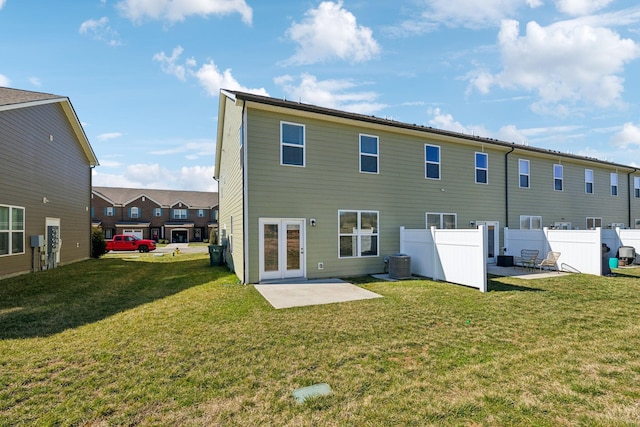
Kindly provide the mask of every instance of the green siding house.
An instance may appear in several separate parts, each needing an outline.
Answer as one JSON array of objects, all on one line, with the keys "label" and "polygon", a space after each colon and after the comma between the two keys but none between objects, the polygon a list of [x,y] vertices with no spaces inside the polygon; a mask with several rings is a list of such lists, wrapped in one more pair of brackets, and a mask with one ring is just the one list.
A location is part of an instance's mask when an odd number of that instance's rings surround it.
[{"label": "green siding house", "polygon": [[578,229],[613,226],[635,228],[640,221],[640,171],[633,167],[506,142],[241,92],[222,90],[220,95],[215,177],[219,184],[219,231],[227,263],[244,283],[301,278],[340,277],[383,272],[386,256],[398,253],[400,227],[474,228],[484,224],[488,232],[488,263],[495,262],[501,250],[502,229],[540,229],[544,227]]}]

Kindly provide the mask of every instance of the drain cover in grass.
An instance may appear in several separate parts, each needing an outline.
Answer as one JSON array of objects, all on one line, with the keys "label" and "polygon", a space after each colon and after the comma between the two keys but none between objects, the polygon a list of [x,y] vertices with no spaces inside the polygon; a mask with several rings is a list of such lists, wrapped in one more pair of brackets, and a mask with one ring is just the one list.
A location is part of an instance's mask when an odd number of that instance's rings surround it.
[{"label": "drain cover in grass", "polygon": [[299,402],[297,403],[303,403],[306,399],[318,396],[328,395],[331,393],[331,389],[329,385],[325,383],[321,383],[310,386],[297,389],[292,392],[293,397]]}]

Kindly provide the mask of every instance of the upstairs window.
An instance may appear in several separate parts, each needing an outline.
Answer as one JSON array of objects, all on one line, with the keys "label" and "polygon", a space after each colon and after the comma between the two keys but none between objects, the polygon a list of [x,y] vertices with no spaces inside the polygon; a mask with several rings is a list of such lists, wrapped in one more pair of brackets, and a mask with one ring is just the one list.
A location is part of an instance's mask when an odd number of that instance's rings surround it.
[{"label": "upstairs window", "polygon": [[612,173],[611,172],[610,177],[611,196],[618,196],[618,174],[616,173]]},{"label": "upstairs window", "polygon": [[557,191],[563,191],[563,166],[558,164],[557,164],[553,166],[554,182],[554,190]]},{"label": "upstairs window", "polygon": [[475,182],[477,183],[488,184],[488,155],[485,153],[475,153]]},{"label": "upstairs window", "polygon": [[639,198],[640,198],[640,177],[634,177],[634,197]]},{"label": "upstairs window", "polygon": [[7,255],[12,255],[25,253],[25,225],[24,221],[25,217],[25,208],[19,207],[0,205],[0,256]]},{"label": "upstairs window", "polygon": [[378,137],[374,136],[361,134],[360,137],[360,172],[365,173],[378,173],[378,150],[379,144]]},{"label": "upstairs window", "polygon": [[339,258],[348,258],[361,257],[378,256],[378,240],[379,236],[378,211],[341,211],[339,213]]},{"label": "upstairs window", "polygon": [[161,217],[162,215],[162,208],[154,208],[153,213],[154,217]]},{"label": "upstairs window", "polygon": [[594,190],[593,185],[593,170],[587,169],[585,171],[585,193],[588,194],[593,194]]},{"label": "upstairs window", "polygon": [[430,179],[440,179],[440,147],[431,145],[425,144],[425,178]]},{"label": "upstairs window", "polygon": [[173,212],[173,218],[176,219],[187,219],[187,209],[174,209]]},{"label": "upstairs window", "polygon": [[281,165],[296,166],[305,167],[305,129],[304,125],[284,122],[281,122]]},{"label": "upstairs window", "polygon": [[131,207],[130,210],[130,218],[139,218],[139,208],[137,207]]},{"label": "upstairs window", "polygon": [[205,210],[203,209],[198,209],[197,215],[201,218],[205,217]]},{"label": "upstairs window", "polygon": [[114,216],[114,207],[105,207],[105,216]]},{"label": "upstairs window", "polygon": [[530,164],[529,160],[519,159],[519,188],[530,188]]},{"label": "upstairs window", "polygon": [[457,215],[454,213],[426,213],[426,226],[429,230],[431,227],[435,227],[439,229],[457,229]]}]

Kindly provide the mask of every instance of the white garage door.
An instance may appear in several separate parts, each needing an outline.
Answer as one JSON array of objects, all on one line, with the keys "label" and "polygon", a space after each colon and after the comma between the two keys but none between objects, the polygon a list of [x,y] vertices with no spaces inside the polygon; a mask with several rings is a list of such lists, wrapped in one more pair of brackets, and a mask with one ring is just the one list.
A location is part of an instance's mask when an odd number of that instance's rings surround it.
[{"label": "white garage door", "polygon": [[141,239],[143,238],[143,230],[141,229],[125,229],[122,234],[133,235]]}]

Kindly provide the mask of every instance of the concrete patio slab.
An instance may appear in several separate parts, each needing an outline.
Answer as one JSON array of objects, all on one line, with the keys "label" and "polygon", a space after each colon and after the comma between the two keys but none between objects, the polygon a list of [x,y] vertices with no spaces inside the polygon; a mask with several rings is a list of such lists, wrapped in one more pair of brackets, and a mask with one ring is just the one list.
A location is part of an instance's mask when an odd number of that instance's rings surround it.
[{"label": "concrete patio slab", "polygon": [[337,279],[327,279],[329,280],[309,281],[298,281],[283,283],[262,283],[254,285],[256,289],[274,308],[278,309],[334,303],[344,302],[376,298],[380,298],[383,296],[351,284]]},{"label": "concrete patio slab", "polygon": [[566,272],[559,272],[546,270],[530,269],[519,267],[504,267],[493,265],[487,265],[487,273],[498,276],[509,277],[516,277],[520,279],[527,280],[546,278],[555,277],[559,277],[570,274]]}]

